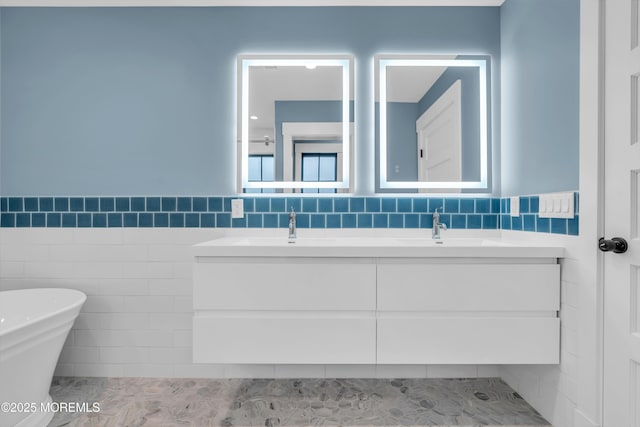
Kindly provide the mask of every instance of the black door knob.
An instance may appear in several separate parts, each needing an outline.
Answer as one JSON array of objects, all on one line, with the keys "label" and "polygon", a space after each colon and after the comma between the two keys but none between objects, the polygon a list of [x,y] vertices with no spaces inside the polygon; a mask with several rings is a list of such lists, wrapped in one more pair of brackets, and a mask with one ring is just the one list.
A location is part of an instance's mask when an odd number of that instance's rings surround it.
[{"label": "black door knob", "polygon": [[626,240],[619,237],[615,237],[609,240],[602,238],[599,239],[599,249],[604,252],[612,251],[615,253],[622,253],[626,252],[628,248],[628,244]]}]

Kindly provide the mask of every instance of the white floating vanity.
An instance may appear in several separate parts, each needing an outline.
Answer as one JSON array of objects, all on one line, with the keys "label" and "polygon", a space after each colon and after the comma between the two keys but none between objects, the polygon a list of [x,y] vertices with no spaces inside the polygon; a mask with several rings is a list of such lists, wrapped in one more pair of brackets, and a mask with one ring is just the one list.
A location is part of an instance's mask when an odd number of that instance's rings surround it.
[{"label": "white floating vanity", "polygon": [[560,322],[558,315],[560,296],[560,270],[558,261],[563,255],[563,248],[522,245],[487,239],[445,238],[439,242],[427,238],[357,237],[298,238],[293,244],[283,237],[224,237],[194,246],[193,357],[195,363],[267,364],[559,364]]}]

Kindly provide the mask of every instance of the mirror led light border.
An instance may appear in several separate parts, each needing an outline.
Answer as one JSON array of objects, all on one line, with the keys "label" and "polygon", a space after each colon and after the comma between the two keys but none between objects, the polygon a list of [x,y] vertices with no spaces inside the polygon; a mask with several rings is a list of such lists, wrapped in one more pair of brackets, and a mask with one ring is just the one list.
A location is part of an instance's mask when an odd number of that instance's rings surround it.
[{"label": "mirror led light border", "polygon": [[[487,114],[487,77],[485,60],[461,59],[402,59],[394,58],[389,60],[378,56],[379,66],[379,114],[380,144],[380,188],[387,189],[418,189],[422,188],[435,189],[488,189],[488,137]],[[388,66],[401,66],[478,67],[480,83],[480,181],[421,182],[417,181],[387,181],[387,79],[386,75]]]},{"label": "mirror led light border", "polygon": [[[321,56],[263,57],[252,57],[248,55],[240,56],[242,70],[241,87],[241,168],[242,188],[293,189],[311,188],[315,189],[322,188],[338,189],[350,188],[350,155],[351,151],[350,130],[350,82],[352,57],[347,55],[339,56]],[[328,66],[342,66],[342,132],[343,150],[342,159],[343,181],[325,182],[279,181],[260,182],[256,181],[249,181],[248,176],[249,141],[249,66],[307,66],[312,65],[317,67]]]}]

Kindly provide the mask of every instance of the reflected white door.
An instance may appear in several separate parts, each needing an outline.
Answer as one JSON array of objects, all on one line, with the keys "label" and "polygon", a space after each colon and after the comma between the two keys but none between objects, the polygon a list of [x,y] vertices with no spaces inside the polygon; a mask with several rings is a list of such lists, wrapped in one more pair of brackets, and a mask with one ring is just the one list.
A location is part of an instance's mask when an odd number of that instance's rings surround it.
[{"label": "reflected white door", "polygon": [[640,143],[638,139],[640,124],[640,49],[638,45],[638,0],[605,1],[605,176],[604,194],[605,206],[605,234],[606,238],[619,237],[627,239],[630,248],[624,254],[604,253],[604,427],[640,426],[640,289],[640,241],[639,237],[640,183]]},{"label": "reflected white door", "polygon": [[461,82],[458,80],[452,84],[450,88],[424,112],[416,122],[416,131],[418,135],[418,180],[424,182],[440,182],[461,181]]}]

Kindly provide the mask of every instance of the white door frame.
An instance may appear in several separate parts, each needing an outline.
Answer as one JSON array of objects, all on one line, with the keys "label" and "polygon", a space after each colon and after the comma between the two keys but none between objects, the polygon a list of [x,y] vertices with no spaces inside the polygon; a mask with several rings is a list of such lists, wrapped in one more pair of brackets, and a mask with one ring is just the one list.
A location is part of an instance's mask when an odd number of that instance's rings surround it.
[{"label": "white door frame", "polygon": [[603,231],[603,184],[604,112],[603,108],[604,80],[604,56],[603,52],[604,30],[604,0],[580,0],[580,60],[579,165],[579,193],[580,199],[579,236],[572,262],[578,262],[581,275],[575,279],[580,283],[578,298],[580,304],[577,321],[578,325],[577,395],[574,413],[574,426],[589,427],[602,426],[603,393],[603,284],[603,266],[601,254],[597,248],[597,239]]}]

